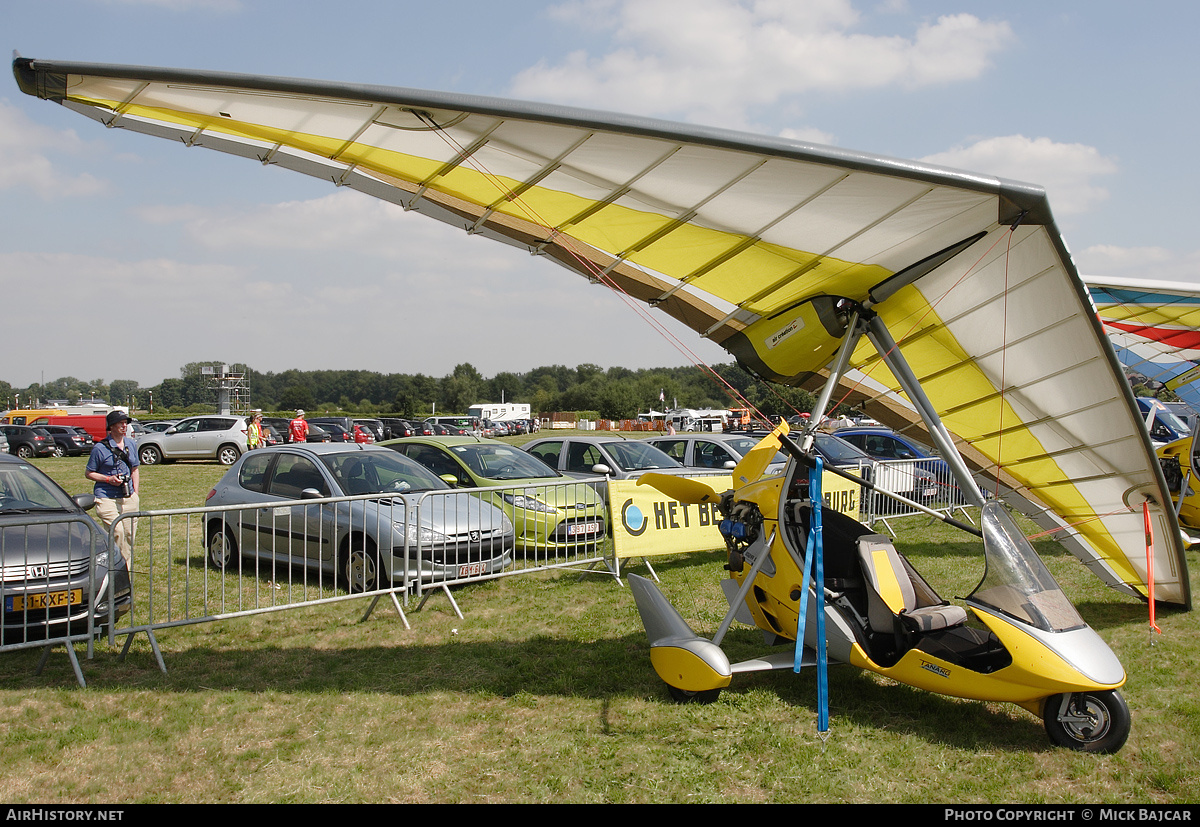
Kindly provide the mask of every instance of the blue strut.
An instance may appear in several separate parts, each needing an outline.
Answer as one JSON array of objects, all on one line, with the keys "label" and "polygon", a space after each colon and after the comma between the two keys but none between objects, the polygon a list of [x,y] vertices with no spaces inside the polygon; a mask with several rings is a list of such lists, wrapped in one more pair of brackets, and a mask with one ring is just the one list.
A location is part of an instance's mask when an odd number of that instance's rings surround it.
[{"label": "blue strut", "polygon": [[799,673],[802,665],[808,606],[813,578],[822,594],[821,604],[816,612],[816,626],[817,630],[816,653],[818,700],[818,732],[827,733],[829,726],[827,665],[827,654],[824,603],[823,544],[821,516],[822,508],[821,480],[823,469],[823,460],[818,456],[809,474],[809,496],[811,503],[811,516],[808,536],[798,617],[794,664],[794,672]]}]

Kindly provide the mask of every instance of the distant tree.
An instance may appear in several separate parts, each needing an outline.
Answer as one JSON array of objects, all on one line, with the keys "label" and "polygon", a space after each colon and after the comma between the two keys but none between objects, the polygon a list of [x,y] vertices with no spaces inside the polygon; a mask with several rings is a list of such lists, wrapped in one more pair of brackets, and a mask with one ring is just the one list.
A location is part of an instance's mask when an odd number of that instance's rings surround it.
[{"label": "distant tree", "polygon": [[316,407],[313,393],[307,385],[291,385],[279,396],[279,403],[280,409],[285,410],[297,409],[312,410]]}]

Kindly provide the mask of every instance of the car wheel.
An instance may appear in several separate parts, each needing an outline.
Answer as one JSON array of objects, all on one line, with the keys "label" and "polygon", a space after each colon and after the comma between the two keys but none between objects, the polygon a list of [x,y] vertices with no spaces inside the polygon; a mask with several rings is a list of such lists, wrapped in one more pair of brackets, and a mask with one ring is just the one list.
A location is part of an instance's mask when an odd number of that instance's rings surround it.
[{"label": "car wheel", "polygon": [[209,530],[207,545],[207,558],[210,565],[217,570],[224,571],[232,567],[236,564],[238,553],[236,542],[229,531],[220,523],[214,523]]},{"label": "car wheel", "polygon": [[16,452],[17,456],[23,459],[30,459],[34,458],[35,452],[31,446],[27,445],[19,445]]},{"label": "car wheel", "polygon": [[231,465],[237,461],[241,454],[238,448],[231,444],[227,444],[220,447],[217,453],[217,460],[223,465],[227,466]]},{"label": "car wheel", "polygon": [[342,552],[340,569],[344,584],[350,593],[362,593],[375,591],[387,583],[386,574],[380,570],[380,559],[374,543],[366,537],[349,537]]},{"label": "car wheel", "polygon": [[58,458],[65,457],[66,453],[62,446],[56,444],[53,451],[53,456]]},{"label": "car wheel", "polygon": [[163,459],[161,452],[155,445],[147,445],[140,448],[139,453],[139,460],[142,465],[155,465],[161,463]]}]

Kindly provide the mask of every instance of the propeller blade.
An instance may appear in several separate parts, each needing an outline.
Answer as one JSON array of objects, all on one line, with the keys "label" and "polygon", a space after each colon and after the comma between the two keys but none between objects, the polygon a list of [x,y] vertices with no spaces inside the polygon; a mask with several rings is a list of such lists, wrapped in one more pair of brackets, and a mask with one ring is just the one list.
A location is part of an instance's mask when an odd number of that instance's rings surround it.
[{"label": "propeller blade", "polygon": [[652,472],[648,472],[641,475],[637,481],[638,486],[645,484],[651,486],[675,500],[684,503],[695,504],[720,502],[721,496],[710,486],[696,479]]},{"label": "propeller blade", "polygon": [[733,471],[734,488],[738,488],[757,480],[771,463],[781,446],[780,435],[788,433],[790,429],[786,421],[782,421],[778,426],[752,449],[744,455]]}]

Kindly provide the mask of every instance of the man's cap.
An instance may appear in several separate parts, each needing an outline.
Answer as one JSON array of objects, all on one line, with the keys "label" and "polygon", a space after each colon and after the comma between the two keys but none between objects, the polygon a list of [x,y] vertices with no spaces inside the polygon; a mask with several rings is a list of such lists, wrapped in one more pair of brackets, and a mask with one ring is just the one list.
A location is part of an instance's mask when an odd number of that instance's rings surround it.
[{"label": "man's cap", "polygon": [[131,421],[131,418],[126,411],[119,410],[114,410],[107,414],[106,421],[106,428],[110,429],[116,424],[123,421]]}]

